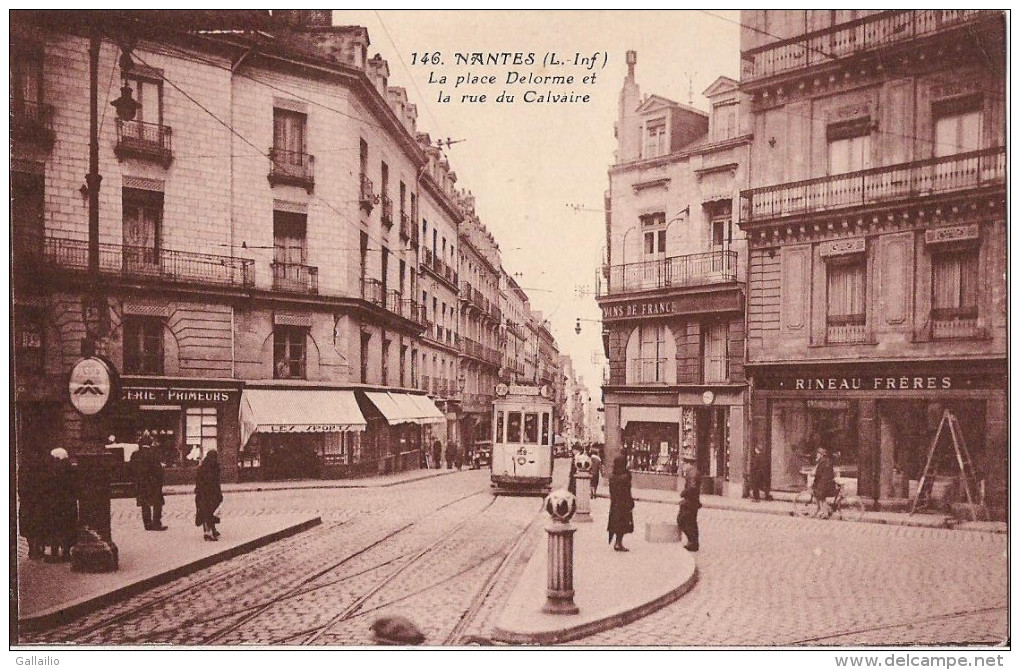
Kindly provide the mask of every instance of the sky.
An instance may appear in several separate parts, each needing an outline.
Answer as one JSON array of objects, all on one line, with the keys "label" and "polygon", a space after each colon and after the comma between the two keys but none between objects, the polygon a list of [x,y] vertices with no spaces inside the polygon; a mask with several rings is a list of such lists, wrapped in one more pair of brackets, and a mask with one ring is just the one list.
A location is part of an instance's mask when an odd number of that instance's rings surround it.
[{"label": "sky", "polygon": [[[710,11],[336,11],[333,25],[361,25],[369,29],[369,55],[379,54],[389,62],[389,86],[403,86],[418,109],[418,129],[438,138],[455,140],[446,151],[461,187],[473,192],[479,217],[499,243],[504,267],[528,293],[532,307],[549,319],[561,353],[570,354],[593,399],[598,401],[604,362],[595,284],[605,245],[604,195],[616,145],[614,132],[619,92],[626,74],[625,51],[637,51],[636,79],[643,95],[655,94],[708,111],[707,102],[701,94],[719,75],[739,79],[739,12]],[[589,102],[524,102],[528,90],[557,94],[589,95]],[[510,54],[505,65],[458,63],[456,53]],[[518,76],[574,76],[573,84],[507,84]],[[494,82],[456,83],[458,77],[496,77]],[[515,97],[512,103],[495,101],[504,89]],[[543,65],[551,52],[560,66]],[[521,66],[512,63],[514,53],[523,53]],[[582,334],[575,334],[576,319],[581,318]],[[440,92],[450,96],[449,102],[439,102]],[[534,52],[534,65],[525,61]],[[440,64],[432,64],[438,51]]]}]

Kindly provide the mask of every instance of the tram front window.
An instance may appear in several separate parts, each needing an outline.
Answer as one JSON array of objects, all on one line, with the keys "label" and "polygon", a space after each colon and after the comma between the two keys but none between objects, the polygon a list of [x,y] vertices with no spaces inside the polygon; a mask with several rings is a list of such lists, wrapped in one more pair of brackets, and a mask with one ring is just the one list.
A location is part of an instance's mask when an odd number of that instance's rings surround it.
[{"label": "tram front window", "polygon": [[549,431],[550,417],[549,413],[546,412],[542,414],[542,420],[541,443],[543,445],[549,445]]},{"label": "tram front window", "polygon": [[498,411],[496,419],[494,443],[504,443],[504,411]]},{"label": "tram front window", "polygon": [[526,413],[524,419],[524,431],[525,437],[524,442],[528,444],[538,444],[538,413]]},{"label": "tram front window", "polygon": [[521,442],[521,414],[517,412],[508,412],[507,435],[506,443],[512,444]]}]

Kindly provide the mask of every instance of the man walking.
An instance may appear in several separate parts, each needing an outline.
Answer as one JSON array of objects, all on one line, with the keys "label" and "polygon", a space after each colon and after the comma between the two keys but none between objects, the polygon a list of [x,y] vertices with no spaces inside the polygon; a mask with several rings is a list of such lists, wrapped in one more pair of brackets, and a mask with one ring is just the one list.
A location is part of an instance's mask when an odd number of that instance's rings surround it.
[{"label": "man walking", "polygon": [[764,496],[765,500],[771,500],[767,483],[769,466],[760,446],[756,445],[751,456],[749,486],[753,502],[758,502],[762,491],[764,491]]},{"label": "man walking", "polygon": [[699,549],[699,535],[697,517],[700,506],[700,474],[696,465],[696,454],[692,451],[684,451],[683,456],[684,463],[682,472],[684,483],[680,496],[680,505],[677,517],[677,524],[681,533],[688,539],[683,548],[696,553]]},{"label": "man walking", "polygon": [[147,430],[139,440],[139,448],[131,457],[130,461],[135,480],[137,505],[141,507],[143,524],[146,530],[161,531],[167,530],[167,526],[162,524],[162,509],[164,501],[162,490],[164,479],[164,473],[162,464],[152,446],[152,439]]}]

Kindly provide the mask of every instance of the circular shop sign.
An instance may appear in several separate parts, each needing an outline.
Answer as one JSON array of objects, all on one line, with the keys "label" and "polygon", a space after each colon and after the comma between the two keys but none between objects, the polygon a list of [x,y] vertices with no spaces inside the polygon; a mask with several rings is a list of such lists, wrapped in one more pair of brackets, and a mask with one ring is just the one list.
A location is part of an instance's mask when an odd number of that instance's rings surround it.
[{"label": "circular shop sign", "polygon": [[715,397],[714,393],[710,390],[706,390],[703,394],[702,398],[704,405],[711,405],[714,401]]},{"label": "circular shop sign", "polygon": [[504,383],[499,383],[495,388],[495,392],[497,396],[503,397],[507,395],[509,390],[508,386]]},{"label": "circular shop sign", "polygon": [[69,384],[69,391],[71,402],[75,409],[85,415],[94,415],[101,411],[110,401],[112,383],[110,368],[105,362],[97,358],[92,357],[81,360],[72,368]]}]

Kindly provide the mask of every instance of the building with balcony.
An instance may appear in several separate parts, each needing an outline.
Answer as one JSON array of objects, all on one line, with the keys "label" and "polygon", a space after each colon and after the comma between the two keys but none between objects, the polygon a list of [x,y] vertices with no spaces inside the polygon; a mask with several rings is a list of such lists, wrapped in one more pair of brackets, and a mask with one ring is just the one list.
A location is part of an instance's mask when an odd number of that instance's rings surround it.
[{"label": "building with balcony", "polygon": [[637,53],[627,52],[628,73],[620,93],[616,161],[610,168],[607,204],[607,259],[599,280],[598,301],[603,313],[604,339],[610,374],[604,390],[607,463],[620,453],[627,455],[638,486],[675,489],[682,455],[686,451],[697,456],[706,492],[740,496],[742,489],[747,392],[743,371],[746,240],[732,220],[738,194],[746,179],[750,138],[746,125],[746,100],[734,80],[721,76],[705,91],[710,113],[654,95],[642,97],[635,76]]},{"label": "building with balcony", "polygon": [[[1003,13],[976,10],[820,11],[747,11],[743,13],[741,90],[750,98],[753,143],[749,186],[740,196],[740,226],[749,240],[747,371],[755,389],[751,414],[751,439],[770,456],[772,489],[803,489],[815,447],[825,443],[838,451],[837,470],[849,487],[878,504],[904,504],[915,488],[945,410],[957,416],[980,482],[972,482],[994,512],[1005,513],[1007,456],[1006,405],[1005,41]],[[949,458],[935,464],[938,477],[959,474]]]},{"label": "building with balcony", "polygon": [[502,336],[505,343],[502,349],[502,358],[500,380],[508,384],[526,383],[532,380],[526,377],[525,362],[529,330],[526,324],[530,314],[530,302],[527,295],[514,278],[505,269],[501,269],[500,294],[500,304],[503,317],[502,328]]}]

